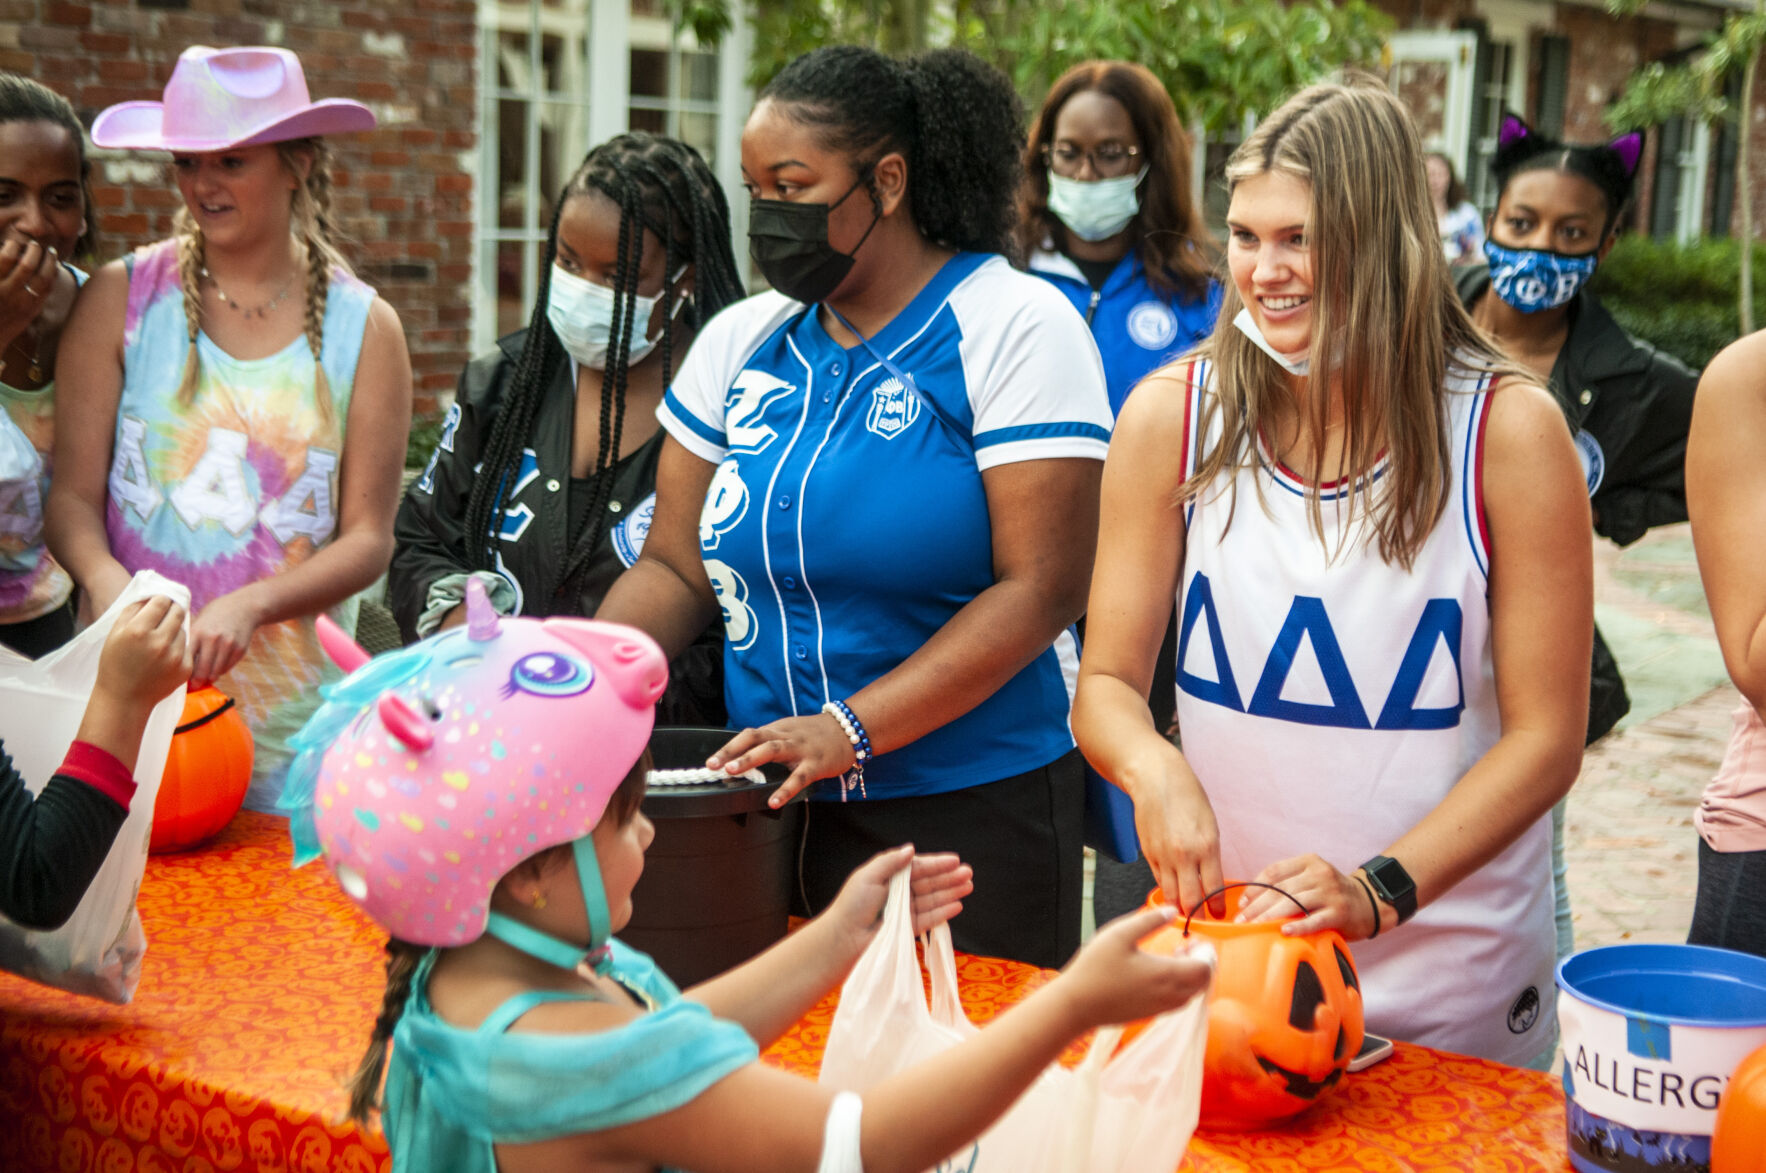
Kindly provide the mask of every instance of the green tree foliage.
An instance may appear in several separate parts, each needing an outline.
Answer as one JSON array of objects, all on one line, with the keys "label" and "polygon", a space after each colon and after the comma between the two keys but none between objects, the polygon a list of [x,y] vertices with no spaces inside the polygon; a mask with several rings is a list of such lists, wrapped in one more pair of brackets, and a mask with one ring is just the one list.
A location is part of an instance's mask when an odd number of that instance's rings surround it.
[{"label": "green tree foliage", "polygon": [[[1728,14],[1721,28],[1707,39],[1702,49],[1682,64],[1670,68],[1657,61],[1645,66],[1632,75],[1620,100],[1610,107],[1605,118],[1614,130],[1641,130],[1682,115],[1713,123],[1726,120],[1740,127],[1736,176],[1736,202],[1743,241],[1754,238],[1750,159],[1752,134],[1748,113],[1753,107],[1759,55],[1766,44],[1766,0],[1755,0],[1753,10]],[[1753,249],[1740,250],[1737,292],[1738,316],[1742,333],[1751,333],[1754,327],[1754,302],[1741,291],[1752,287]],[[1607,0],[1609,13],[1628,17],[1642,9],[1649,0]],[[1725,95],[1731,79],[1742,78],[1739,110],[1731,110]]]},{"label": "green tree foliage", "polygon": [[1006,70],[1028,102],[1037,102],[1055,77],[1075,63],[1094,58],[1118,58],[1143,63],[1164,81],[1187,124],[1199,119],[1210,132],[1235,126],[1246,113],[1268,112],[1291,91],[1343,66],[1377,62],[1391,18],[1361,0],[1114,0],[1103,4],[1089,0],[690,0],[678,0],[677,19],[689,8],[699,15],[693,27],[703,41],[707,15],[719,14],[727,24],[729,4],[745,2],[754,33],[750,81],[761,86],[791,59],[822,44],[857,43],[896,53],[949,45],[968,48]]},{"label": "green tree foliage", "polygon": [[1360,0],[1295,0],[1290,5],[1273,0],[1137,0],[1112,4],[1061,0],[1031,5],[1031,13],[1006,42],[1012,56],[1010,70],[1026,96],[1039,96],[1065,68],[1091,58],[1115,58],[1143,63],[1165,82],[1185,123],[1201,122],[1210,133],[1237,125],[1246,113],[1266,114],[1294,90],[1344,66],[1377,63],[1391,19]]}]

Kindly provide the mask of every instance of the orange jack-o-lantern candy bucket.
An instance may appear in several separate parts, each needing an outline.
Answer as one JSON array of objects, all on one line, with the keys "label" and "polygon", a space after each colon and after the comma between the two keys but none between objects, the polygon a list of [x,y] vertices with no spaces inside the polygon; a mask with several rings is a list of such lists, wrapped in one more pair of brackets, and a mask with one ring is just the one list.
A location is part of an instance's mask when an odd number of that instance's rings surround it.
[{"label": "orange jack-o-lantern candy bucket", "polygon": [[[1210,1002],[1200,1117],[1202,1128],[1248,1130],[1302,1111],[1338,1082],[1363,1041],[1363,1008],[1358,976],[1345,940],[1334,929],[1298,936],[1283,936],[1280,921],[1232,924],[1250,889],[1269,885],[1238,883],[1210,894],[1192,916],[1157,931],[1141,943],[1150,952],[1176,952],[1191,934],[1212,943],[1218,958]],[[1225,892],[1225,920],[1209,916],[1207,900]],[[1156,888],[1147,899],[1149,908],[1165,903],[1164,894]]]},{"label": "orange jack-o-lantern candy bucket", "polygon": [[224,828],[240,809],[250,782],[253,760],[253,736],[231,699],[212,687],[188,691],[177,729],[172,737],[155,806],[149,845],[150,853],[173,852],[195,847]]}]

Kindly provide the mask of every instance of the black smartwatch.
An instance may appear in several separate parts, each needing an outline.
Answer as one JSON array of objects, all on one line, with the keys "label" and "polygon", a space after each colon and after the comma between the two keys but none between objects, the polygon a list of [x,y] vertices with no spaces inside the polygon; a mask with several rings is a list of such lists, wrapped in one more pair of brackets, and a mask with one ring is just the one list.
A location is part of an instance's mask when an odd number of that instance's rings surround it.
[{"label": "black smartwatch", "polygon": [[1397,910],[1398,924],[1403,924],[1413,917],[1417,909],[1416,887],[1405,868],[1397,860],[1383,855],[1376,855],[1361,866],[1376,894]]}]

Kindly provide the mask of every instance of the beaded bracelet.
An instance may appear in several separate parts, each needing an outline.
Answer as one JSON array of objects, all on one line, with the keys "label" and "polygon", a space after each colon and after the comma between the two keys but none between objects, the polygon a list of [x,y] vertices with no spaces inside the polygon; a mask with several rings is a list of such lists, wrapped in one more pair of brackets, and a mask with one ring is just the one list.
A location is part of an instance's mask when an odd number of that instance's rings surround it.
[{"label": "beaded bracelet", "polygon": [[852,768],[841,776],[841,796],[843,803],[855,786],[863,798],[868,796],[865,791],[863,774],[865,762],[872,757],[871,743],[863,724],[845,701],[826,702],[822,707],[822,712],[834,718],[839,725],[855,752],[855,762]]}]

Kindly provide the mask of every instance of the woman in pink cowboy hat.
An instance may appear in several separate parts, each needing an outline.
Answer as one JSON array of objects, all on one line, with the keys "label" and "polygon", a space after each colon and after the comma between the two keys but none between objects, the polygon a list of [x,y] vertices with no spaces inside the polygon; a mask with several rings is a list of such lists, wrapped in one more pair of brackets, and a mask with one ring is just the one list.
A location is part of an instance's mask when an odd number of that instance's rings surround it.
[{"label": "woman in pink cowboy hat", "polygon": [[93,123],[93,141],[102,147],[168,151],[182,201],[174,236],[107,266],[93,278],[68,327],[47,534],[51,549],[102,612],[137,570],[154,569],[187,585],[192,593],[193,684],[215,683],[239,703],[257,739],[250,807],[273,810],[289,755],[284,743],[312,711],[326,670],[313,625],[321,611],[353,630],[355,597],[387,567],[411,407],[410,361],[397,314],[353,273],[330,241],[330,154],[320,135],[372,129],[374,116],[358,102],[310,99],[299,60],[282,48],[194,49],[183,52],[160,102],[128,102],[104,110]]}]

